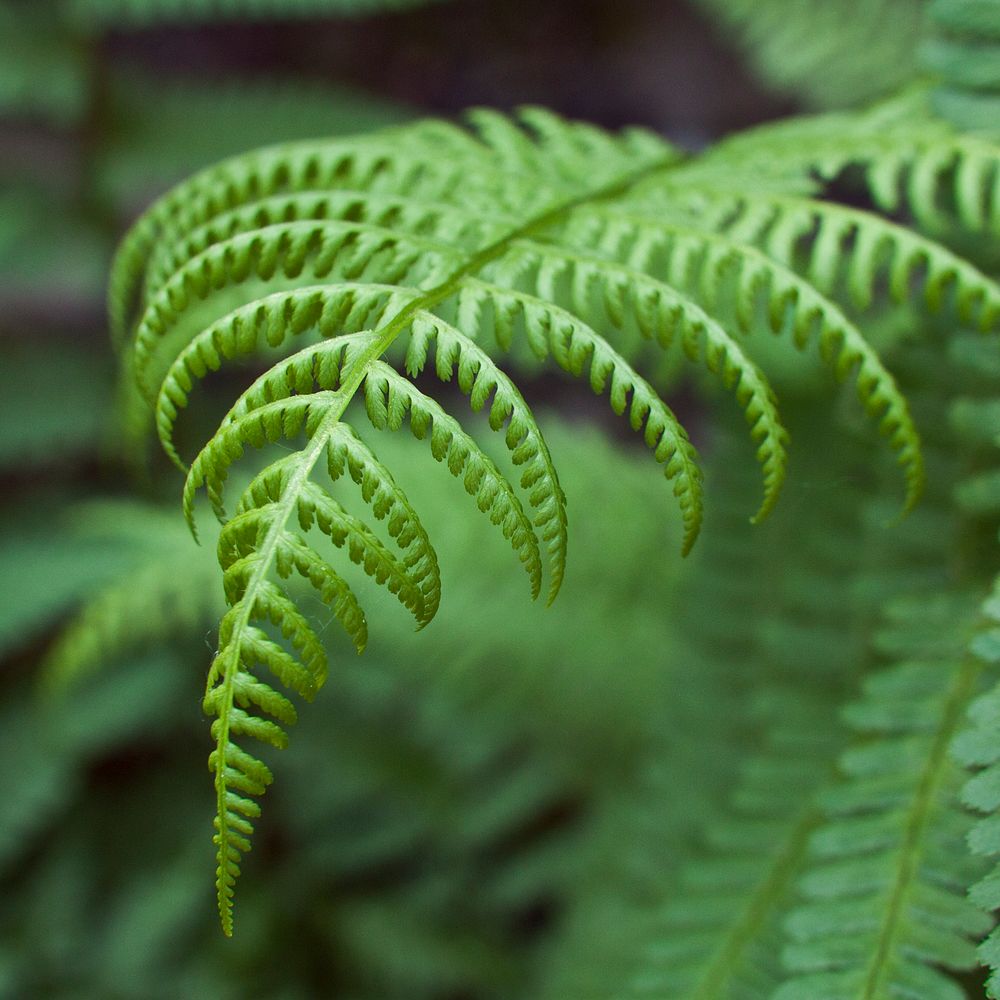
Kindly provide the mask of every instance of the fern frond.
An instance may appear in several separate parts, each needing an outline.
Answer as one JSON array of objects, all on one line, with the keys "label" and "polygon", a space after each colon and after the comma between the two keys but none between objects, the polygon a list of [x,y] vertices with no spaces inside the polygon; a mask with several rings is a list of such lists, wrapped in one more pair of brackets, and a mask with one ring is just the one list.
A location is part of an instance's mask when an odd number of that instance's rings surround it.
[{"label": "fern frond", "polygon": [[[627,413],[632,429],[643,434],[644,441],[664,468],[667,479],[676,479],[674,491],[680,505],[685,531],[683,551],[688,553],[701,527],[701,478],[693,448],[679,422],[654,389],[618,352],[573,312],[552,304],[553,286],[561,276],[558,269],[538,269],[534,279],[540,286],[540,297],[473,278],[463,279],[458,300],[459,317],[477,328],[482,321],[481,311],[487,303],[493,310],[493,332],[501,348],[510,348],[515,324],[519,318],[532,351],[542,360],[550,354],[562,369],[579,378],[587,368],[590,386],[598,394],[608,389],[611,407],[618,416]],[[507,257],[503,280],[521,284],[537,263],[535,248],[528,247]],[[587,274],[579,286],[587,290],[597,271],[581,260],[580,272]],[[576,261],[559,253],[558,264],[573,272]],[[586,313],[585,293],[575,304],[580,313]],[[771,397],[765,396],[768,415],[774,412]],[[774,423],[774,436],[781,435]]]},{"label": "fern frond", "polygon": [[857,393],[867,413],[879,422],[880,432],[889,439],[908,486],[903,510],[910,511],[919,498],[924,482],[919,436],[905,401],[894,380],[856,325],[813,285],[753,247],[705,232],[659,223],[603,206],[597,213],[580,212],[582,232],[610,258],[628,260],[634,268],[656,274],[674,286],[690,292],[708,310],[722,316],[727,323],[747,334],[760,326],[789,337],[800,351],[815,339],[821,356],[842,381],[856,368],[854,377]]},{"label": "fern frond", "polygon": [[[532,524],[512,486],[478,445],[438,403],[422,393],[409,381],[383,362],[376,361],[371,364],[365,383],[365,408],[376,429],[397,430],[407,420],[415,437],[422,439],[428,435],[433,458],[446,465],[451,474],[462,479],[466,492],[475,499],[477,507],[500,529],[519,557],[529,577],[533,597],[537,597],[541,587],[542,571],[538,540]],[[556,562],[552,568],[554,580],[561,576],[562,567]],[[532,436],[545,445],[532,419]],[[559,558],[560,549],[556,547],[553,558]]]},{"label": "fern frond", "polygon": [[525,466],[518,482],[528,493],[529,504],[535,512],[534,523],[547,547],[550,573],[549,602],[557,595],[565,573],[567,541],[567,520],[564,495],[547,444],[539,432],[529,408],[515,385],[482,348],[458,329],[431,313],[418,313],[413,320],[406,356],[406,368],[412,378],[424,369],[432,343],[435,351],[435,371],[439,379],[448,383],[457,369],[458,388],[469,397],[473,410],[479,411],[489,404],[489,426],[494,431],[505,429],[505,442],[514,465]]},{"label": "fern frond", "polygon": [[[766,378],[719,322],[671,286],[606,257],[524,241],[495,269],[498,285],[466,278],[459,299],[459,307],[476,316],[484,301],[492,307],[496,340],[502,349],[510,348],[515,321],[521,320],[534,355],[543,360],[550,354],[561,368],[579,377],[589,360],[591,387],[601,393],[611,374],[611,407],[621,416],[631,391],[630,423],[639,431],[644,419],[637,402],[657,416],[654,428],[646,421],[646,439],[659,461],[666,462],[668,479],[678,473],[672,461],[677,454],[691,470],[682,472],[677,485],[695,501],[686,517],[685,551],[689,550],[698,532],[698,481],[679,426],[650,385],[594,330],[608,325],[624,333],[630,325],[665,351],[678,337],[689,360],[700,362],[736,395],[749,423],[764,477],[766,495],[754,519],[759,521],[772,510],[784,479],[786,433],[778,415],[776,401]],[[509,287],[527,285],[527,292]]]},{"label": "fern frond", "polygon": [[799,175],[832,182],[854,168],[853,180],[861,182],[875,206],[886,212],[914,222],[918,228],[936,237],[955,233],[988,234],[997,232],[1000,197],[1000,149],[993,141],[957,132],[950,124],[932,113],[928,88],[924,85],[861,112],[831,114],[766,125],[723,142],[705,157],[706,177],[721,170],[786,177],[798,166]]},{"label": "fern frond", "polygon": [[949,310],[963,323],[986,331],[995,327],[1000,316],[1000,289],[995,281],[955,253],[905,227],[857,209],[790,195],[732,192],[699,187],[697,181],[686,190],[680,185],[677,194],[693,221],[739,242],[757,246],[778,262],[802,275],[821,293],[862,311],[871,308],[884,288],[891,302],[920,304],[933,314]]},{"label": "fern frond", "polygon": [[[137,330],[134,349],[137,380],[151,396],[164,374],[157,366],[160,356],[174,354],[211,323],[230,316],[232,290],[249,282],[259,282],[266,295],[338,280],[366,283],[376,277],[379,284],[404,284],[412,288],[426,282],[435,285],[459,259],[453,247],[380,228],[339,222],[291,223],[245,232],[212,246],[183,266],[154,296]],[[307,317],[318,301],[314,299],[304,304]]]},{"label": "fern frond", "polygon": [[792,913],[786,925],[791,941],[783,957],[793,976],[775,995],[781,1000],[875,998],[908,995],[948,1000],[959,995],[954,982],[939,970],[963,971],[975,966],[974,941],[992,925],[987,915],[965,898],[964,890],[978,867],[961,848],[971,822],[957,801],[962,776],[948,750],[976,688],[982,664],[964,657],[961,618],[968,615],[968,602],[957,595],[911,599],[895,606],[879,642],[901,660],[867,680],[862,700],[846,709],[846,721],[862,740],[841,758],[842,783],[821,797],[828,818],[811,840],[812,865],[800,884],[807,901]]},{"label": "fern frond", "polygon": [[[182,503],[190,521],[197,490],[203,485],[223,526],[220,549],[229,605],[205,699],[214,723],[219,899],[225,930],[230,931],[232,891],[254,812],[271,773],[232,739],[247,734],[281,747],[291,702],[255,676],[261,665],[293,692],[312,697],[327,673],[285,582],[295,572],[314,586],[360,650],[367,636],[365,619],[348,585],[303,532],[315,525],[378,583],[388,588],[423,625],[437,607],[437,564],[419,520],[374,453],[359,459],[350,403],[363,394],[367,417],[377,430],[409,427],[449,469],[514,549],[538,594],[543,580],[541,547],[547,548],[550,598],[563,578],[566,547],[565,499],[541,432],[519,390],[493,359],[491,339],[501,351],[518,343],[605,392],[662,464],[680,508],[687,552],[702,519],[701,475],[687,433],[642,370],[642,344],[653,341],[659,354],[675,342],[733,392],[746,414],[766,483],[761,515],[772,509],[785,473],[785,435],[769,384],[738,338],[763,324],[801,348],[813,342],[841,378],[853,373],[861,400],[897,453],[908,480],[908,505],[915,500],[923,476],[916,431],[896,384],[858,329],[810,280],[755,248],[703,227],[675,225],[650,207],[685,167],[677,151],[641,130],[614,135],[533,109],[513,120],[491,112],[476,112],[469,129],[432,121],[355,139],[274,147],[205,170],[155,203],[125,240],[112,272],[112,320],[120,335],[136,313],[129,357],[151,400],[164,447],[179,464],[174,425],[200,379],[238,357],[265,356],[271,365],[237,400],[189,468]],[[411,381],[427,364],[433,348],[436,375],[456,379],[474,411],[484,409],[521,475],[512,483],[441,403]],[[334,487],[347,466],[378,520],[388,514],[392,548],[313,479],[325,463]],[[229,516],[223,498],[229,469],[244,453],[282,442],[294,448],[259,474]],[[280,630],[294,651],[267,637],[267,625]]]},{"label": "fern frond", "polygon": [[[333,389],[338,382],[343,352],[361,341],[347,331],[360,332],[377,323],[387,311],[394,312],[413,299],[415,294],[385,286],[338,282],[328,286],[316,286],[285,293],[275,293],[232,312],[199,332],[174,358],[160,384],[155,407],[157,431],[165,451],[182,470],[186,469],[174,446],[173,431],[179,412],[188,405],[190,395],[197,382],[230,360],[251,356],[268,348],[282,347],[291,337],[318,334],[328,340],[321,354],[307,349],[276,365],[243,394],[226,419],[230,421],[257,407],[316,385]],[[155,347],[141,353],[137,345],[136,353],[146,359]]]}]

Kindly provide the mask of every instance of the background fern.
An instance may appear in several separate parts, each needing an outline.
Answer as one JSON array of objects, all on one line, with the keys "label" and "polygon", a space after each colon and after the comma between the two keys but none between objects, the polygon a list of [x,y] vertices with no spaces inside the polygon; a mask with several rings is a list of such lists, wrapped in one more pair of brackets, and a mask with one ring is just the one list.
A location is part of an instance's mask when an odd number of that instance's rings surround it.
[{"label": "background fern", "polygon": [[920,0],[876,0],[870,3],[845,0],[823,3],[770,0],[755,3],[730,0],[696,0],[741,50],[767,85],[790,93],[816,107],[853,105],[885,95],[910,79],[916,71],[915,49],[922,35],[927,5]]}]

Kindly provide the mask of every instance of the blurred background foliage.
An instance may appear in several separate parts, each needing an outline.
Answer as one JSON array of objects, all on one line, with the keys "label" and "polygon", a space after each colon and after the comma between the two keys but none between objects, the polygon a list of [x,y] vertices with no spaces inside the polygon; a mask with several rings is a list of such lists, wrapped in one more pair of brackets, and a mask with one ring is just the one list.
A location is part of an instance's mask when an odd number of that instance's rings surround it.
[{"label": "blurred background foliage", "polygon": [[[661,480],[594,408],[568,400],[551,377],[528,382],[573,507],[571,572],[554,611],[532,605],[501,541],[478,519],[448,513],[463,502],[459,483],[418,473],[405,441],[380,442],[438,543],[446,592],[439,617],[418,637],[387,595],[357,582],[380,625],[361,661],[329,630],[336,667],[318,702],[295,730],[241,887],[240,931],[232,943],[219,935],[212,898],[211,784],[203,770],[207,736],[199,701],[221,603],[210,535],[196,551],[177,514],[178,482],[161,458],[135,453],[135,402],[116,388],[101,301],[110,253],[130,219],[173,181],[223,156],[266,142],[370,129],[422,113],[535,102],[606,125],[644,123],[691,147],[788,111],[851,105],[886,93],[926,66],[942,76],[938,105],[969,127],[988,128],[1000,79],[993,50],[963,56],[963,27],[918,0],[557,2],[535,5],[475,0],[0,0],[0,476],[2,480],[0,643],[0,997],[228,997],[467,1000],[540,997],[683,994],[685,967],[676,954],[638,957],[656,928],[684,924],[662,904],[669,886],[693,877],[679,860],[712,853],[705,834],[734,801],[760,800],[734,762],[769,739],[773,753],[829,754],[840,738],[829,703],[848,694],[870,630],[870,596],[897,593],[899,580],[859,573],[852,614],[830,622],[821,597],[842,578],[844,554],[884,512],[873,499],[879,478],[849,413],[833,442],[824,426],[821,469],[800,458],[775,521],[750,532],[758,485],[729,440],[739,421],[722,403],[710,426],[698,421],[703,386],[675,386],[674,400],[701,439],[719,500],[696,556],[682,566]],[[826,388],[801,374],[782,390],[802,457],[818,432],[805,400]],[[801,558],[760,562],[789,536],[800,540],[813,576],[803,584]],[[819,662],[821,681],[804,694],[793,668],[805,656]],[[933,505],[908,527],[916,551],[934,517]],[[840,655],[823,659],[835,631]]]}]

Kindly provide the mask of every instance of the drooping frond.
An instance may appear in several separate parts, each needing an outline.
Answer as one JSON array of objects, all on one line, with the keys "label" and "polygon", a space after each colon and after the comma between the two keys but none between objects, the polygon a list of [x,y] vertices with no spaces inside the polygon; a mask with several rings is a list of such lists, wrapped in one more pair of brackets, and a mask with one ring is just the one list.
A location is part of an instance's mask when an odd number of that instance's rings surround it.
[{"label": "drooping frond", "polygon": [[[668,351],[676,337],[689,361],[702,362],[727,388],[734,391],[749,423],[764,477],[766,495],[755,518],[763,518],[774,506],[784,478],[786,434],[778,416],[776,400],[764,375],[720,323],[672,286],[650,276],[638,267],[624,267],[608,256],[554,248],[546,244],[526,242],[515,248],[502,265],[496,268],[499,285],[466,279],[458,302],[475,318],[485,303],[492,307],[496,340],[502,348],[509,347],[514,321],[520,317],[535,356],[544,359],[550,354],[560,367],[578,377],[589,362],[591,387],[602,393],[610,375],[610,402],[615,412],[622,415],[631,392],[630,422],[636,431],[645,426],[644,435],[671,477],[678,447],[676,434],[663,434],[660,427],[671,428],[674,420],[653,389],[616,350],[610,349],[594,329],[608,325],[624,333],[628,325],[637,328],[643,338]],[[677,483],[686,525],[685,551],[689,550],[699,530],[698,503],[684,503],[696,478],[688,473]],[[566,239],[575,246],[570,220]]]},{"label": "drooping frond", "polygon": [[699,186],[697,180],[685,189],[680,185],[677,194],[689,221],[724,234],[735,241],[757,246],[778,262],[802,275],[820,292],[859,311],[869,310],[885,291],[895,304],[916,303],[934,314],[948,310],[964,324],[990,331],[1000,319],[1000,285],[957,254],[905,227],[857,209],[790,195],[730,192]]},{"label": "drooping frond", "polygon": [[820,355],[841,380],[853,373],[858,395],[867,412],[879,422],[880,431],[889,438],[907,480],[906,510],[911,509],[924,487],[918,434],[897,385],[859,329],[814,285],[745,244],[717,237],[710,232],[660,222],[648,223],[644,218],[611,210],[585,222],[590,238],[612,257],[629,260],[649,273],[659,273],[676,287],[687,289],[705,308],[745,335],[761,328],[789,337],[796,348],[805,349],[815,339]]},{"label": "drooping frond", "polygon": [[[732,391],[746,415],[766,484],[760,516],[773,508],[785,474],[785,435],[770,386],[743,337],[763,327],[803,349],[812,343],[840,377],[852,375],[863,403],[897,453],[913,504],[923,479],[917,434],[895,382],[857,327],[817,285],[819,278],[701,221],[658,211],[675,180],[696,173],[673,148],[641,130],[614,135],[533,109],[516,119],[478,111],[467,129],[434,120],[355,139],[272,147],[210,168],[169,193],[143,216],[122,245],[111,280],[112,320],[120,338],[133,326],[127,349],[137,380],[153,403],[165,450],[183,467],[174,428],[203,378],[239,359],[266,357],[272,366],[244,391],[191,463],[183,496],[188,517],[202,485],[223,525],[220,547],[228,605],[205,702],[215,719],[219,902],[227,931],[238,862],[271,772],[233,739],[250,735],[282,747],[292,702],[256,676],[261,666],[301,697],[313,697],[326,675],[310,626],[297,609],[289,578],[306,579],[361,649],[368,624],[350,588],[310,529],[316,527],[424,623],[433,615],[439,588],[433,551],[418,518],[387,469],[353,432],[351,401],[360,399],[375,430],[409,427],[462,484],[518,555],[537,595],[547,568],[550,599],[563,579],[567,540],[563,493],[544,438],[515,382],[499,365],[496,353],[518,347],[588,380],[641,435],[673,485],[689,550],[702,523],[701,473],[686,433],[644,368],[675,345]],[[414,382],[433,354],[434,373],[456,384],[502,439],[520,475],[511,480],[427,387]],[[229,470],[249,448],[262,449],[265,467],[229,512],[224,495]],[[390,544],[339,502],[345,467],[392,538]],[[881,250],[856,266],[863,271],[882,263]]]}]

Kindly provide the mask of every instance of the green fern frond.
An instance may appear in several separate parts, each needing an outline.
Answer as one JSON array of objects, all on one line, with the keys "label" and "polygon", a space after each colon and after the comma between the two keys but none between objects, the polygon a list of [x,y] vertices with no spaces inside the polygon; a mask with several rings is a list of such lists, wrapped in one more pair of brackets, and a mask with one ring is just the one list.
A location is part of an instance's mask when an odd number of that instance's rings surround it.
[{"label": "green fern frond", "polygon": [[[613,209],[597,209],[596,218],[583,211],[580,229],[571,231],[576,239],[588,239],[612,260],[627,260],[639,271],[655,274],[674,287],[684,289],[728,325],[747,335],[760,327],[788,337],[800,351],[815,339],[821,357],[842,381],[857,368],[854,378],[859,398],[868,414],[878,421],[881,433],[889,439],[906,478],[907,491],[904,510],[912,510],[923,488],[924,477],[918,435],[906,403],[893,378],[855,324],[815,286],[750,246],[710,232],[645,219],[660,212],[662,195],[644,206],[646,217],[632,215]],[[779,470],[784,470],[783,442],[780,433],[763,442],[760,457],[766,463],[775,454]],[[759,401],[746,409],[753,426]],[[772,475],[765,464],[765,480],[770,491]],[[765,498],[764,511],[774,505],[772,496]],[[780,485],[782,474],[772,477]]]},{"label": "green fern frond", "polygon": [[1000,316],[1000,285],[955,253],[903,226],[853,208],[789,195],[731,192],[699,187],[696,178],[692,187],[676,192],[690,215],[699,224],[740,242],[757,246],[775,260],[803,276],[819,291],[860,311],[869,310],[885,290],[890,301],[900,305],[912,302],[935,314],[948,310],[964,324],[987,330],[994,328]]},{"label": "green fern frond", "polygon": [[[778,415],[776,399],[764,375],[720,323],[675,288],[636,267],[623,267],[608,255],[598,255],[528,242],[515,246],[494,275],[500,285],[466,278],[459,299],[459,310],[467,310],[478,326],[478,313],[484,300],[492,306],[495,336],[500,348],[509,349],[514,322],[520,317],[534,355],[542,360],[550,354],[561,368],[578,377],[589,362],[591,387],[600,394],[611,375],[610,400],[615,412],[622,415],[631,392],[630,424],[639,431],[646,418],[646,443],[661,439],[639,408],[645,408],[656,418],[656,426],[672,427],[674,418],[658,399],[654,389],[595,331],[609,325],[627,337],[629,327],[637,328],[644,340],[654,340],[666,352],[677,338],[690,362],[700,362],[728,388],[734,391],[748,421],[764,476],[765,496],[754,520],[760,520],[774,508],[785,474],[787,436]],[[686,517],[685,552],[689,551],[698,532],[697,506]],[[572,218],[567,228],[566,242],[576,246]],[[688,474],[682,482],[697,483],[696,477]]]},{"label": "green fern frond", "polygon": [[949,757],[949,747],[976,688],[982,664],[964,657],[962,629],[956,625],[968,611],[968,601],[952,596],[915,598],[897,606],[879,642],[901,660],[866,681],[863,699],[847,709],[845,719],[862,740],[841,758],[842,783],[821,797],[828,819],[811,839],[812,866],[800,884],[807,901],[792,913],[786,926],[791,940],[783,956],[793,976],[775,995],[781,1000],[879,998],[907,995],[950,1000],[961,995],[953,981],[940,970],[964,971],[976,965],[974,943],[992,924],[986,913],[965,899],[964,890],[978,867],[961,849],[971,821],[957,800],[963,774]]},{"label": "green fern frond", "polygon": [[[196,492],[203,485],[223,526],[220,549],[229,605],[205,700],[214,722],[219,901],[225,929],[230,932],[232,889],[269,770],[232,740],[246,734],[283,747],[292,703],[255,676],[261,666],[302,697],[312,698],[327,672],[285,581],[294,573],[309,580],[361,650],[368,627],[350,587],[303,533],[315,525],[425,624],[437,606],[438,583],[431,544],[387,468],[355,436],[350,403],[363,395],[367,417],[377,430],[411,426],[509,542],[538,594],[542,581],[541,548],[547,548],[550,599],[562,581],[566,549],[564,497],[543,437],[521,393],[492,357],[517,343],[591,383],[644,439],[673,485],[689,549],[702,522],[701,475],[686,432],[641,369],[644,344],[655,343],[659,355],[676,341],[736,395],[749,423],[766,484],[761,516],[772,508],[785,473],[785,436],[770,387],[739,338],[764,325],[802,349],[812,341],[841,378],[853,372],[859,396],[897,453],[913,504],[923,479],[919,445],[906,405],[891,376],[853,323],[810,280],[751,246],[695,224],[675,225],[654,208],[685,168],[677,151],[645,132],[607,133],[532,109],[516,120],[478,111],[469,130],[435,120],[356,139],[273,147],[210,168],[166,195],[147,212],[124,242],[112,272],[112,321],[120,336],[137,312],[129,354],[137,379],[155,405],[160,439],[179,465],[174,428],[198,381],[227,363],[248,356],[280,357],[239,398],[188,469],[183,505],[190,521]],[[436,375],[456,379],[473,410],[485,410],[521,475],[512,483],[446,409],[415,382],[433,348]],[[378,520],[388,515],[394,551],[313,478],[325,465],[335,486],[347,465]],[[295,449],[267,466],[242,495],[230,520],[223,497],[229,469],[245,452],[281,442]],[[267,636],[267,624],[281,631],[291,650]],[[860,271],[882,259],[864,256]]]},{"label": "green fern frond", "polygon": [[914,222],[918,228],[934,236],[947,236],[954,233],[995,234],[998,224],[996,205],[1000,204],[1000,147],[987,139],[963,134],[932,112],[930,88],[923,84],[866,110],[853,113],[841,112],[766,125],[723,142],[704,161],[709,173],[732,169],[742,173],[787,176],[798,166],[799,175],[823,182],[835,180],[854,167],[853,179],[861,183],[878,209]]}]

